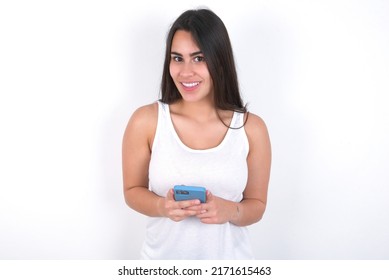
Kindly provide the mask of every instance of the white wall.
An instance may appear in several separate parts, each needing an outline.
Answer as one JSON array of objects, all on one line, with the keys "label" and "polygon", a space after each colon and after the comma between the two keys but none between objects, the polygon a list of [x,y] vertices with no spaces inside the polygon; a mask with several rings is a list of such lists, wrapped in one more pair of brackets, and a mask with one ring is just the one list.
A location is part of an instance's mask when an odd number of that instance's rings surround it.
[{"label": "white wall", "polygon": [[0,5],[0,259],[136,259],[144,236],[145,217],[129,209],[124,203],[121,186],[121,138],[128,119],[134,109],[158,99],[165,36],[170,24],[184,10],[202,5],[210,7],[223,19],[230,33],[237,61],[242,90],[250,110],[262,116],[268,124],[273,146],[273,161],[268,208],[263,221],[251,227],[256,256],[261,259],[389,259],[389,253],[389,147],[389,114],[387,110],[389,89],[389,2],[376,0],[354,1],[246,1],[240,5],[227,1],[80,1],[9,1]]}]

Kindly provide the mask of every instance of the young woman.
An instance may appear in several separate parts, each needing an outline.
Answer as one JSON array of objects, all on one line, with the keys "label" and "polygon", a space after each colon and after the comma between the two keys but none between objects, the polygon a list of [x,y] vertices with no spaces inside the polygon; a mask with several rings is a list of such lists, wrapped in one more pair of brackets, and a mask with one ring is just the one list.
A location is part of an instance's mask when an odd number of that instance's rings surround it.
[{"label": "young woman", "polygon": [[[187,10],[173,23],[167,38],[165,59],[161,86],[162,98],[157,102],[137,109],[132,116],[125,131],[123,142],[123,166],[124,192],[126,203],[133,209],[149,217],[145,240],[141,254],[141,259],[252,259],[253,255],[248,235],[247,226],[257,222],[262,218],[266,206],[271,157],[270,142],[266,126],[261,118],[247,111],[241,100],[232,50],[227,30],[219,17],[209,10]],[[207,189],[206,202],[202,203],[198,200],[175,201],[173,185],[188,185],[202,186]]]}]

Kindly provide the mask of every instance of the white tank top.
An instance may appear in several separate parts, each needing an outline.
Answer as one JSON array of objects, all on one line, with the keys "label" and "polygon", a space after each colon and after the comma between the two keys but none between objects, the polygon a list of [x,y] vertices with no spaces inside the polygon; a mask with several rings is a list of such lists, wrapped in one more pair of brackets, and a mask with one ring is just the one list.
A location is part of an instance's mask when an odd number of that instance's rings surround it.
[{"label": "white tank top", "polygon": [[[168,105],[158,101],[158,123],[152,149],[151,159],[149,167],[149,189],[158,195],[165,197],[169,189],[178,184],[188,185],[203,186],[209,190],[215,195],[230,201],[241,202],[247,181],[247,158],[249,147],[248,140],[244,128],[228,130],[222,142],[216,147],[204,150],[195,150],[190,148],[183,143],[176,132],[172,122]],[[253,256],[247,228],[236,226],[230,223],[211,225],[201,223],[197,217],[191,217],[179,222],[175,222],[167,218],[155,218],[149,217],[144,244],[141,253],[141,259],[252,259]],[[230,127],[242,127],[244,119],[244,114],[235,112]]]}]

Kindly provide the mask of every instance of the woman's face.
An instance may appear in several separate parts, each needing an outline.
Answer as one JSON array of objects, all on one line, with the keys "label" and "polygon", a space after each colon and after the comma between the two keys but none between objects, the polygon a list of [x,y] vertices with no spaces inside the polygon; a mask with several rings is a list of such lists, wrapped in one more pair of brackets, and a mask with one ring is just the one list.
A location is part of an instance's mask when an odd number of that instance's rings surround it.
[{"label": "woman's face", "polygon": [[175,84],[183,99],[183,100],[193,102],[208,99],[213,103],[213,83],[203,54],[193,39],[191,33],[183,30],[178,30],[173,37],[171,51],[170,74]]}]

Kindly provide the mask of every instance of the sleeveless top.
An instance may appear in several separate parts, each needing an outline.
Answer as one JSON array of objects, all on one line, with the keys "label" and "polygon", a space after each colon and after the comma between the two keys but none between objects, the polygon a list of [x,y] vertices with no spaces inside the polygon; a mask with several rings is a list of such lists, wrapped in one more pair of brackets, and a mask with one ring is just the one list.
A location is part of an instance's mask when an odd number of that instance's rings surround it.
[{"label": "sleeveless top", "polygon": [[[156,132],[153,144],[149,169],[149,190],[164,198],[169,190],[175,185],[187,185],[202,186],[211,191],[212,194],[239,203],[242,199],[248,176],[247,159],[249,144],[244,128],[236,129],[229,128],[221,143],[213,148],[202,150],[191,149],[183,143],[176,132],[171,119],[169,105],[158,101],[158,120]],[[239,227],[230,223],[220,224],[202,224],[198,218],[194,216],[179,222],[175,222],[165,217],[148,217],[145,240],[141,252],[141,259],[252,259],[253,256],[247,227]],[[244,114],[234,112],[230,127],[242,127],[244,120]]]}]

